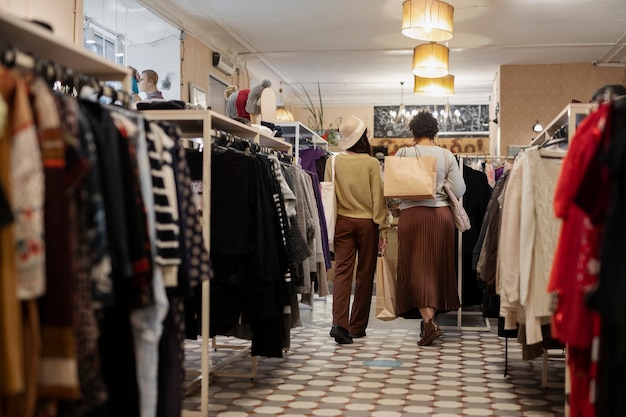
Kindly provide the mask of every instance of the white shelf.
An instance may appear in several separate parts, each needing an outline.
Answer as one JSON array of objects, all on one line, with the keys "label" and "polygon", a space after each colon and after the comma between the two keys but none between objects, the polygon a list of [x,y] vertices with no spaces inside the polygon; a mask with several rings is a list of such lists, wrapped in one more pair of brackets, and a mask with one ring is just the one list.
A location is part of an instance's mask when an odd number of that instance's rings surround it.
[{"label": "white shelf", "polygon": [[228,132],[243,138],[252,139],[254,143],[291,154],[292,150],[292,145],[284,140],[284,138],[279,138],[266,134],[255,128],[210,110],[211,116],[212,128]]},{"label": "white shelf", "polygon": [[131,88],[131,73],[129,69],[106,60],[80,47],[70,44],[65,40],[34,23],[22,20],[3,11],[0,15],[0,39],[12,46],[18,48],[20,52],[31,54],[38,58],[47,60],[59,64],[76,72],[93,77],[101,81],[121,81],[123,90],[128,92]]},{"label": "white shelf", "polygon": [[541,132],[531,141],[531,145],[541,145],[552,137],[562,126],[567,125],[568,127],[568,142],[572,138],[579,123],[597,107],[597,103],[570,103],[549,123],[545,129]]},{"label": "white shelf", "polygon": [[282,137],[288,142],[292,144],[295,149],[294,152],[295,163],[300,164],[299,150],[300,152],[300,139],[304,139],[308,143],[317,148],[328,149],[328,142],[311,129],[299,122],[278,122],[274,125],[281,127],[283,132]]},{"label": "white shelf", "polygon": [[141,111],[148,119],[173,121],[177,123],[181,128],[184,138],[196,138],[201,137],[210,143],[210,133],[211,129],[219,130],[227,132],[265,147],[271,148],[291,154],[292,146],[283,139],[274,137],[266,134],[255,128],[242,123],[216,112],[209,110],[143,110]]}]

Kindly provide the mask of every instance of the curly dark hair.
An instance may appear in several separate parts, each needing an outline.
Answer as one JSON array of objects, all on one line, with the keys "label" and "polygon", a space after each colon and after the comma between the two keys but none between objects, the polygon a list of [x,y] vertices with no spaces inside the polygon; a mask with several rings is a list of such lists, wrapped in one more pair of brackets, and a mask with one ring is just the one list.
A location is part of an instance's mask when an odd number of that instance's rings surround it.
[{"label": "curly dark hair", "polygon": [[372,154],[372,148],[367,136],[367,129],[366,129],[357,142],[351,147],[348,150],[352,152],[359,153],[363,153],[367,154],[371,156]]},{"label": "curly dark hair", "polygon": [[428,111],[420,111],[410,120],[409,126],[414,138],[421,138],[425,137],[433,139],[439,131],[437,119]]}]

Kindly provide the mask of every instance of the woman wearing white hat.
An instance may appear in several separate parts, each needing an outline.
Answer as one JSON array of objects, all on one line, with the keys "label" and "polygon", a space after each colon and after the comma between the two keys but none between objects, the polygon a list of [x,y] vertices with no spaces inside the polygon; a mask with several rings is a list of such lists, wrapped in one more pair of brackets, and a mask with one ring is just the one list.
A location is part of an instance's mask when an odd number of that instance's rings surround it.
[{"label": "woman wearing white hat", "polygon": [[[341,135],[338,145],[345,151],[335,156],[335,192],[337,199],[337,218],[334,237],[335,263],[335,274],[333,282],[333,323],[330,334],[338,344],[353,344],[353,338],[365,337],[369,318],[377,254],[379,249],[383,250],[387,244],[386,234],[389,227],[379,162],[372,156],[365,123],[355,116],[350,115],[339,128]],[[352,282],[357,255],[354,300],[350,309],[350,301]],[[332,181],[331,163],[326,165],[325,181]]]}]

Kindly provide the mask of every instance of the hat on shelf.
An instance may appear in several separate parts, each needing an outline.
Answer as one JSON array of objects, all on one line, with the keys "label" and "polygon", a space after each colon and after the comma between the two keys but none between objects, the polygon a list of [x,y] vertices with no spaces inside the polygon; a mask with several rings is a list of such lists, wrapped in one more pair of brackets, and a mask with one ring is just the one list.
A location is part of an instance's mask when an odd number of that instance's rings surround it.
[{"label": "hat on shelf", "polygon": [[250,93],[250,89],[241,90],[237,93],[236,102],[236,106],[238,117],[244,118],[250,120],[250,114],[245,110],[247,100]]},{"label": "hat on shelf", "polygon": [[271,86],[271,81],[265,79],[261,84],[256,86],[251,89],[246,102],[245,110],[250,114],[260,114],[261,112],[260,100],[263,90]]},{"label": "hat on shelf", "polygon": [[236,103],[238,95],[238,87],[235,85],[229,85],[224,92],[224,96],[227,101],[225,112],[228,117],[233,118],[238,117],[238,115]]},{"label": "hat on shelf", "polygon": [[339,145],[342,149],[346,150],[350,148],[356,144],[362,136],[366,129],[365,123],[360,119],[354,115],[350,115],[340,127],[339,131],[340,131],[341,136],[339,140]]}]

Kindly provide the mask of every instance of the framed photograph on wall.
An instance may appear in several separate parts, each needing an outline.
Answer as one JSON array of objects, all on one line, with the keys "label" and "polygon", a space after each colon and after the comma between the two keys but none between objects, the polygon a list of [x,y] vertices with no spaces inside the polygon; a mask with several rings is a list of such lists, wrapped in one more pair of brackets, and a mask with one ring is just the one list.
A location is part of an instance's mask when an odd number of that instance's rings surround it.
[{"label": "framed photograph on wall", "polygon": [[208,81],[208,91],[207,102],[211,109],[221,114],[226,115],[226,99],[224,95],[227,87],[228,83],[210,74]]},{"label": "framed photograph on wall", "polygon": [[206,90],[199,85],[189,81],[189,100],[191,104],[199,106],[203,109],[207,109],[207,97]]}]

